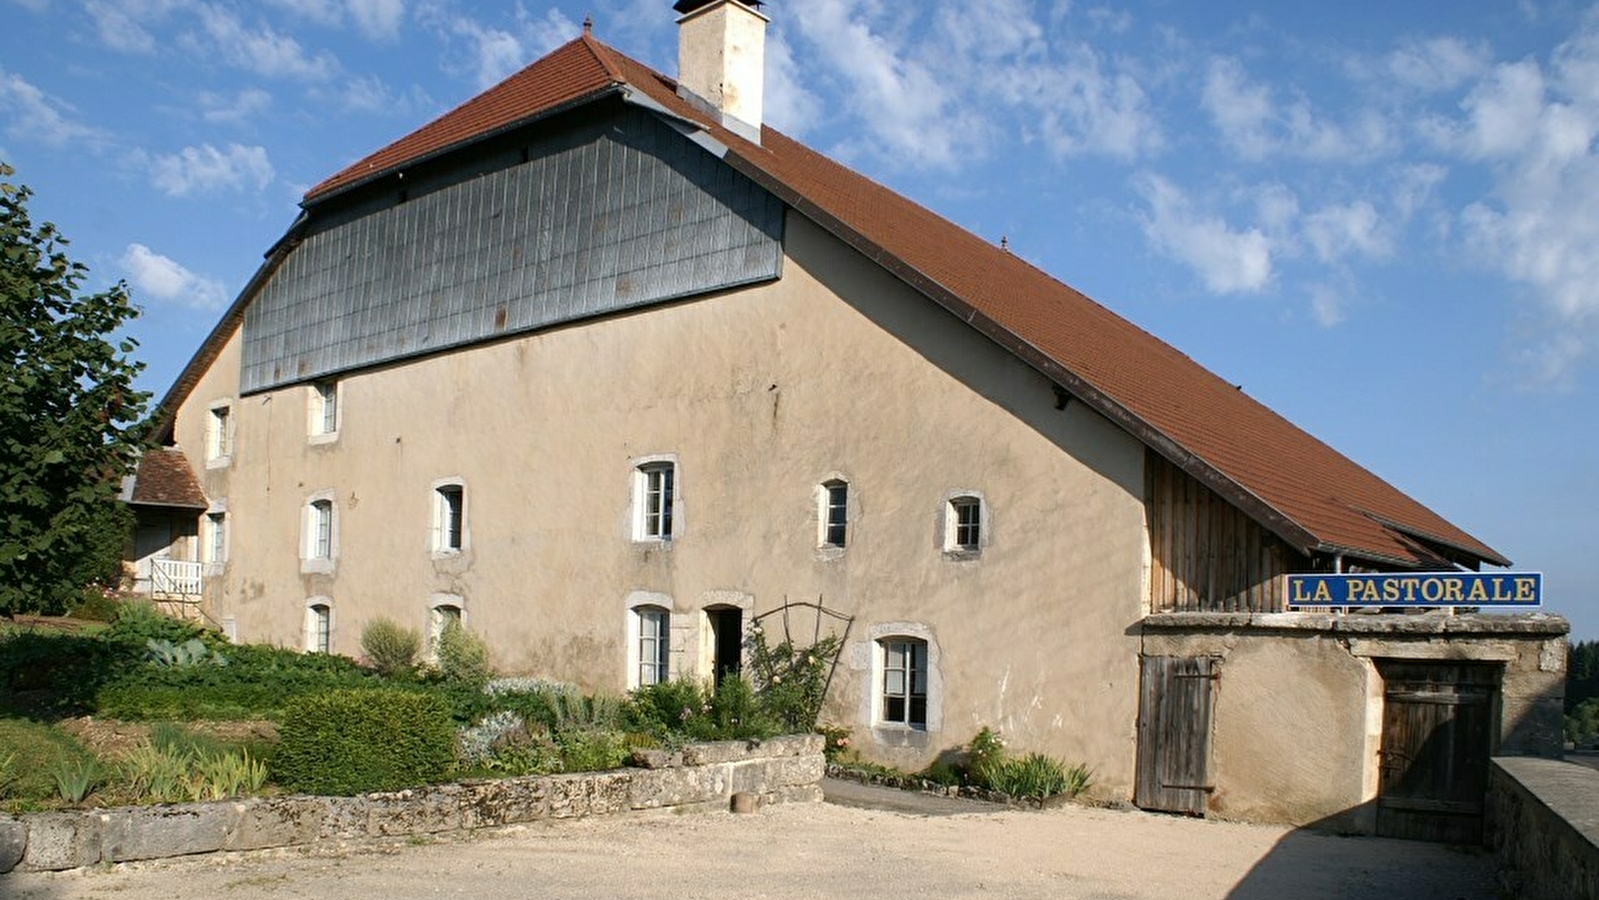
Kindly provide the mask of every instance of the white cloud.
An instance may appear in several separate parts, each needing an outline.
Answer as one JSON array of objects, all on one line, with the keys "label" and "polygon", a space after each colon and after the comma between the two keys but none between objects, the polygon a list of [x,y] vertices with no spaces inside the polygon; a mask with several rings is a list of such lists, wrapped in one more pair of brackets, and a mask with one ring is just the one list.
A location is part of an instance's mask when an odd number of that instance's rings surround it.
[{"label": "white cloud", "polygon": [[184,148],[178,154],[156,157],[151,163],[152,182],[157,188],[172,196],[180,197],[219,191],[260,191],[273,180],[275,173],[265,149],[259,146],[247,147],[231,143],[222,151],[209,144]]},{"label": "white cloud", "polygon": [[1135,187],[1149,205],[1148,213],[1141,216],[1146,237],[1156,250],[1192,268],[1200,277],[1209,291],[1218,294],[1259,292],[1272,278],[1271,241],[1258,229],[1235,231],[1219,216],[1198,212],[1179,188],[1159,175],[1145,174],[1136,179]]},{"label": "white cloud", "polygon": [[1322,328],[1332,328],[1342,323],[1346,319],[1345,301],[1340,291],[1327,284],[1311,284],[1308,289],[1312,316]]},{"label": "white cloud", "polygon": [[526,56],[516,67],[521,68],[577,36],[582,28],[558,9],[550,9],[542,16],[531,16],[519,5],[517,9],[517,18],[523,49]]},{"label": "white cloud", "polygon": [[241,124],[270,107],[272,100],[271,94],[258,88],[246,88],[231,97],[209,92],[202,92],[198,98],[202,111],[201,115],[208,122],[227,124]]},{"label": "white cloud", "polygon": [[844,105],[863,127],[865,143],[885,158],[919,167],[950,168],[980,141],[980,124],[967,104],[958,103],[949,90],[948,81],[911,56],[903,36],[874,30],[868,18],[872,4],[866,0],[812,0],[793,26],[809,41],[811,48],[844,83],[841,93]]},{"label": "white cloud", "polygon": [[1484,43],[1471,44],[1454,37],[1441,37],[1425,40],[1408,40],[1389,54],[1381,68],[1394,83],[1420,91],[1433,92],[1452,90],[1485,71],[1491,61],[1491,53]]},{"label": "white cloud", "polygon": [[1352,203],[1329,205],[1306,216],[1303,223],[1304,236],[1320,260],[1325,263],[1335,262],[1349,256],[1362,256],[1370,258],[1386,258],[1393,250],[1393,236],[1384,225],[1376,208],[1369,201],[1361,200]]},{"label": "white cloud", "polygon": [[50,97],[37,87],[18,75],[0,70],[0,112],[10,120],[5,129],[7,134],[19,140],[35,141],[50,146],[61,146],[76,142],[98,143],[106,137],[101,130],[77,121],[69,104]]},{"label": "white cloud", "polygon": [[227,301],[227,290],[220,281],[199,275],[170,258],[154,252],[143,244],[133,243],[128,245],[120,261],[130,284],[136,292],[157,301],[174,303],[199,309],[215,309]]},{"label": "white cloud", "polygon": [[1320,116],[1303,96],[1280,102],[1269,86],[1251,80],[1239,61],[1230,57],[1215,57],[1209,63],[1200,102],[1225,143],[1245,161],[1257,162],[1280,155],[1322,162],[1360,162],[1395,152],[1400,144],[1389,122],[1374,110],[1359,110],[1342,124]]},{"label": "white cloud", "polygon": [[1534,340],[1522,360],[1534,379],[1557,384],[1568,381],[1577,367],[1599,349],[1599,222],[1599,155],[1593,147],[1599,132],[1599,89],[1589,81],[1599,69],[1599,13],[1590,13],[1577,31],[1551,55],[1548,71],[1533,60],[1502,64],[1486,75],[1462,104],[1464,119],[1453,123],[1457,151],[1490,164],[1493,183],[1491,195],[1466,207],[1459,218],[1473,257],[1532,290],[1545,321],[1545,337]]},{"label": "white cloud", "polygon": [[50,0],[13,0],[11,1],[35,13],[41,13],[47,11],[49,7]]},{"label": "white cloud", "polygon": [[338,71],[338,63],[331,53],[324,51],[313,54],[306,51],[296,39],[279,33],[268,26],[248,27],[231,10],[215,5],[204,5],[198,8],[204,37],[227,62],[239,68],[269,77],[288,77],[311,81],[324,81]]},{"label": "white cloud", "polygon": [[350,16],[357,28],[364,36],[374,39],[390,39],[396,37],[405,13],[405,0],[347,0]]},{"label": "white cloud", "polygon": [[769,32],[765,60],[765,91],[763,114],[766,121],[792,135],[799,136],[815,125],[823,114],[824,104],[823,99],[803,86],[807,78],[794,60],[792,51],[782,32],[775,30]]},{"label": "white cloud", "polygon": [[1091,152],[1128,162],[1159,149],[1163,143],[1161,130],[1136,79],[1127,73],[1107,71],[1105,60],[1090,45],[1082,44],[1065,50],[1062,63],[1041,65],[1022,62],[997,72],[1000,83],[1020,87],[1020,92],[1011,94],[1024,115],[1035,114],[1047,146],[1059,157]]},{"label": "white cloud", "polygon": [[331,102],[348,111],[386,115],[403,118],[414,118],[436,109],[433,99],[420,87],[415,85],[403,92],[392,89],[378,75],[351,77],[330,91],[318,89],[309,94],[320,102]]}]

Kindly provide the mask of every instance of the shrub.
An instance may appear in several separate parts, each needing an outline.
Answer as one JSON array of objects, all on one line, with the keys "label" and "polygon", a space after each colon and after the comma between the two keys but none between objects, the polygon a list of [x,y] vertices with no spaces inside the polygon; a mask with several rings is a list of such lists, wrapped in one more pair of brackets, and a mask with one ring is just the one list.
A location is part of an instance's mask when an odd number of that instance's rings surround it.
[{"label": "shrub", "polygon": [[1005,759],[1004,740],[990,728],[985,725],[974,737],[968,745],[967,750],[966,770],[970,781],[977,786],[990,787],[992,771]]},{"label": "shrub", "polygon": [[751,626],[749,637],[749,671],[764,717],[780,730],[796,733],[809,732],[816,726],[834,664],[841,648],[841,640],[835,634],[825,637],[808,647],[799,647],[788,638],[775,645],[769,644],[763,627],[757,622]]},{"label": "shrub", "polygon": [[420,634],[414,629],[408,629],[385,617],[379,617],[371,621],[363,628],[361,640],[362,651],[371,664],[383,676],[393,676],[413,669],[421,647]]},{"label": "shrub", "polygon": [[560,733],[557,738],[563,770],[568,772],[601,771],[618,768],[626,764],[631,756],[631,749],[624,734],[613,730],[583,728]]},{"label": "shrub", "polygon": [[73,804],[81,803],[99,784],[102,776],[98,763],[92,759],[79,758],[74,760],[63,759],[51,768],[51,774],[55,782],[59,798],[66,803]]},{"label": "shrub", "polygon": [[440,634],[437,649],[437,666],[442,677],[447,681],[471,686],[480,689],[487,684],[494,673],[489,658],[489,651],[486,643],[480,636],[464,627],[459,621],[450,619]]},{"label": "shrub", "polygon": [[99,585],[89,585],[83,589],[79,598],[68,610],[68,615],[73,618],[84,620],[108,623],[114,622],[122,605],[115,590]]},{"label": "shrub", "polygon": [[407,691],[372,689],[352,689],[302,697],[289,708],[279,730],[280,742],[272,763],[274,778],[287,789],[309,793],[343,795],[404,788],[444,779],[453,763],[456,737],[448,704],[437,696]]},{"label": "shrub", "polygon": [[214,644],[223,644],[221,637],[193,622],[176,619],[162,613],[151,604],[142,600],[120,603],[114,622],[99,636],[108,641],[130,645],[143,652],[151,641],[168,641],[175,645],[181,645],[193,639],[207,639]]}]

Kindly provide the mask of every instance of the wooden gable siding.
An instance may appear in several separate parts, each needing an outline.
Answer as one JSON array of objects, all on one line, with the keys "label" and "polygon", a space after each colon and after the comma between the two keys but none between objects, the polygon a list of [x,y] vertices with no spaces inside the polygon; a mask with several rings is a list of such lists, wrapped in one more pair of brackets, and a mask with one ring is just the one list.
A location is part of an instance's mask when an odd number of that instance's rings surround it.
[{"label": "wooden gable siding", "polygon": [[1146,504],[1151,548],[1150,609],[1151,613],[1182,612],[1272,612],[1284,610],[1283,574],[1308,568],[1308,561],[1215,493],[1151,450],[1146,453]]}]

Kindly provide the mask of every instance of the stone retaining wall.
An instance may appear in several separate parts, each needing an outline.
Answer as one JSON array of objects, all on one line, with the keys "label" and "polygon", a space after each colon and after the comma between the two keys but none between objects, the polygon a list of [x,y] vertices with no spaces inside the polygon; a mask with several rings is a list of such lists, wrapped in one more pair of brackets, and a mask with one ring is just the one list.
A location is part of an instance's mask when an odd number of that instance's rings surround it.
[{"label": "stone retaining wall", "polygon": [[765,802],[819,801],[824,768],[821,736],[801,735],[771,739],[691,745],[676,753],[653,751],[638,754],[642,767],[605,772],[471,781],[350,797],[289,796],[188,804],[65,811],[0,818],[0,874],[13,870],[42,871],[224,851],[256,850],[310,844],[315,842],[432,834],[536,821],[665,808],[727,810],[734,794],[748,793]]},{"label": "stone retaining wall", "polygon": [[1499,857],[1505,895],[1528,900],[1599,900],[1599,771],[1573,762],[1532,758],[1499,758],[1492,763],[1486,815],[1486,840]]}]

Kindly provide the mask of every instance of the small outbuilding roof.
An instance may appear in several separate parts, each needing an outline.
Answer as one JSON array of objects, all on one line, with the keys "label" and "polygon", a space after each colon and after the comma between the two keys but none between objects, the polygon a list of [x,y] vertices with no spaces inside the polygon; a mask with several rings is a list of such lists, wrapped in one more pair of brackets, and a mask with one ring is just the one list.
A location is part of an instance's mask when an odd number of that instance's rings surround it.
[{"label": "small outbuilding roof", "polygon": [[121,499],[131,505],[202,510],[207,509],[209,504],[184,454],[175,448],[154,448],[144,452],[133,474],[124,479]]}]

